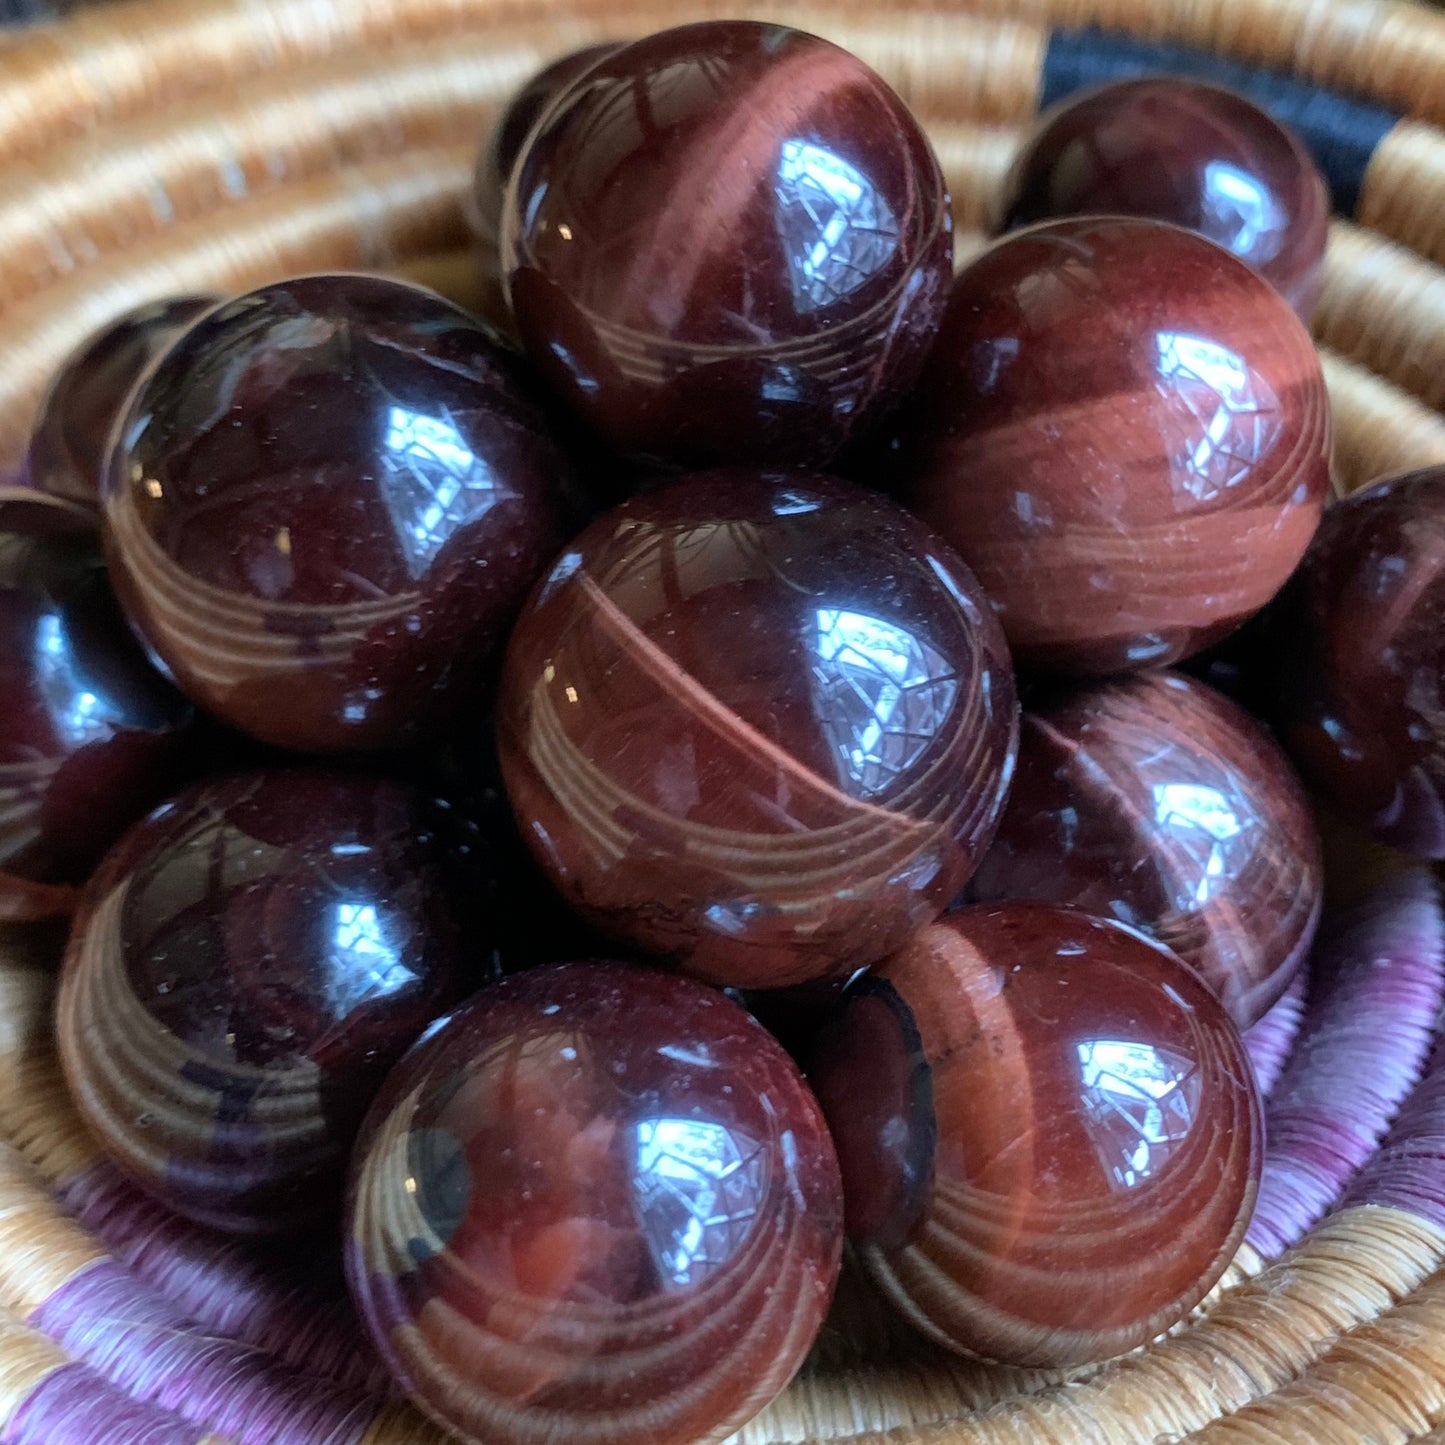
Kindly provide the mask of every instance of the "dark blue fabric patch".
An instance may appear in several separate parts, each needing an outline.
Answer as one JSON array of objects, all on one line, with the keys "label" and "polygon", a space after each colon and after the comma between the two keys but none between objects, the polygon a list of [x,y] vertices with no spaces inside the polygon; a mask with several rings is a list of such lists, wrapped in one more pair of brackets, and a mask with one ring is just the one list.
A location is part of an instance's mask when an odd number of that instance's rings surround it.
[{"label": "dark blue fabric patch", "polygon": [[48,0],[0,0],[0,26],[21,25],[56,18],[56,7]]},{"label": "dark blue fabric patch", "polygon": [[1291,76],[1259,69],[1200,50],[1091,30],[1058,30],[1051,36],[1044,64],[1041,107],[1046,107],[1082,89],[1122,78],[1163,73],[1183,75],[1225,86],[1245,95],[1295,129],[1311,150],[1331,189],[1335,209],[1348,215],[1354,212],[1366,168],[1380,139],[1396,124],[1400,116],[1381,105],[1341,96]]}]

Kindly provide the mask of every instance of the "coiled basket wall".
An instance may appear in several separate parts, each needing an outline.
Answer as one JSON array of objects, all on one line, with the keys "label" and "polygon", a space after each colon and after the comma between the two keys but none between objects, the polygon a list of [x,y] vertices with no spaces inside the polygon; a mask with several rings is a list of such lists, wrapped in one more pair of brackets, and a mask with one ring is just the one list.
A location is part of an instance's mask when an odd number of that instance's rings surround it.
[{"label": "coiled basket wall", "polygon": [[[1445,458],[1445,10],[1387,0],[778,0],[130,0],[0,38],[0,483],[15,470],[49,374],[81,338],[123,310],[170,293],[237,290],[298,270],[365,267],[404,272],[484,310],[494,294],[467,242],[461,207],[475,151],[497,105],[545,59],[582,44],[719,14],[778,19],[844,43],[880,70],[921,115],[949,173],[963,257],[977,247],[1020,133],[1038,107],[1097,79],[1164,70],[1206,75],[1251,93],[1301,130],[1330,178],[1337,209],[1316,329],[1334,405],[1339,488]],[[1445,941],[1438,885],[1429,872],[1343,845],[1332,877],[1338,914],[1309,974],[1248,1040],[1269,1097],[1269,1161],[1258,1216],[1230,1274],[1193,1321],[1143,1351],[1076,1377],[951,1360],[892,1325],[861,1284],[846,1277],[834,1317],[802,1377],[739,1441],[866,1441],[873,1445],[1157,1445],[1165,1441],[1445,1445]],[[335,1270],[301,1254],[244,1249],[168,1220],[107,1168],[68,1104],[51,1049],[54,931],[0,931],[0,1445],[438,1445],[444,1437],[394,1397],[352,1318]]]}]

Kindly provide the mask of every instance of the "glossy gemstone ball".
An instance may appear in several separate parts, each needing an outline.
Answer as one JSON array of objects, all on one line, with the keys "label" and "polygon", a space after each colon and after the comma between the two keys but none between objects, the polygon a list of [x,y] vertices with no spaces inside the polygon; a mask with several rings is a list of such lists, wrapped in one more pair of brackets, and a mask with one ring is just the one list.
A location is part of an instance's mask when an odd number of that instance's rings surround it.
[{"label": "glossy gemstone ball", "polygon": [[1433,467],[1384,481],[1330,507],[1304,565],[1267,618],[1272,654],[1275,658],[1273,711],[1278,730],[1309,785],[1331,809],[1395,847],[1424,858],[1445,858],[1445,467]]},{"label": "glossy gemstone ball", "polygon": [[121,834],[177,785],[189,759],[196,713],[149,665],[114,602],[91,526],[72,507],[40,499],[8,516],[12,530],[0,531],[0,840],[0,920],[31,920],[67,914],[75,903],[75,891]]},{"label": "glossy gemstone ball", "polygon": [[148,1192],[188,1219],[235,1233],[273,1233],[313,1225],[335,1214],[348,1153],[364,1114],[390,1067],[433,1020],[486,975],[465,956],[451,865],[422,796],[376,776],[279,771],[243,774],[191,787],[136,826],[109,856],[85,892],[63,971],[57,1030],[61,1058],[76,1105],[109,1156]]},{"label": "glossy gemstone ball", "polygon": [[512,173],[500,237],[503,275],[519,332],[535,361],[573,410],[621,453],[679,465],[822,465],[898,403],[913,383],[938,323],[951,274],[951,218],[942,172],[925,136],[901,99],[865,64],[831,43],[783,26],[718,20],[666,30],[612,52],[571,85],[531,134]]},{"label": "glossy gemstone ball", "polygon": [[1245,97],[1223,88],[1174,76],[1116,81],[1065,99],[1042,117],[1014,163],[1000,207],[1006,228],[1067,216],[1115,214],[1147,217],[1183,226],[1223,246],[1258,271],[1307,319],[1320,296],[1330,212],[1329,190],[1308,151],[1295,133]]},{"label": "glossy gemstone ball", "polygon": [[1323,885],[1322,852],[1308,801],[1284,754],[1265,731],[1233,703],[1203,684],[1165,670],[1083,689],[1024,714],[1018,768],[997,839],[969,886],[970,897],[980,901],[1032,899],[1072,905],[1138,927],[1168,946],[1204,978],[1241,1029],[1252,1025],[1282,995],[1307,956],[1319,916]]},{"label": "glossy gemstone ball", "polygon": [[566,466],[512,360],[485,326],[426,290],[377,276],[311,276],[262,288],[208,313],[167,355],[134,398],[123,444],[114,455],[104,522],[117,590],[137,630],[188,695],[226,722],[267,743],[308,752],[379,748],[426,739],[447,724],[489,678],[516,610],[563,538]]},{"label": "glossy gemstone ball", "polygon": [[905,492],[918,511],[962,554],[995,604],[1019,666],[1058,674],[1099,675],[1172,663],[1219,640],[1272,598],[1301,558],[1316,527],[1329,486],[1330,417],[1319,360],[1303,324],[1278,294],[1247,266],[1201,238],[1169,225],[1133,218],[1085,218],[1046,223],[1001,239],[960,274],[918,394],[899,426],[905,454]]},{"label": "glossy gemstone ball", "polygon": [[598,927],[714,983],[773,989],[852,971],[889,953],[954,899],[994,834],[1016,752],[1016,701],[1005,644],[971,574],[927,528],[888,500],[820,476],[730,471],[691,475],[621,505],[582,533],[539,586],[512,638],[503,677],[497,725],[503,778],[524,837],[565,897]]},{"label": "glossy gemstone ball", "polygon": [[106,457],[112,434],[145,370],[201,315],[220,301],[216,296],[185,296],[153,302],[123,315],[79,347],[56,375],[41,406],[28,451],[25,472],[28,483],[39,490],[95,510],[100,507]]},{"label": "glossy gemstone ball", "polygon": [[1242,1238],[1255,1201],[1262,1162],[1263,1124],[1258,1094],[1240,1035],[1201,980],[1167,950],[1129,928],[1076,911],[1032,902],[961,909],[923,930],[905,948],[851,987],[848,1001],[821,1041],[812,1076],[836,1142],[843,1174],[849,1234],[866,1269],[891,1302],[928,1337],[961,1353],[1018,1365],[1068,1367],[1099,1361],[1140,1346],[1184,1317],[1220,1278]]},{"label": "glossy gemstone ball", "polygon": [[620,47],[620,42],[604,42],[563,54],[545,65],[518,90],[503,109],[480,151],[468,203],[469,221],[477,238],[495,247],[498,238],[505,186],[527,136],[548,105],[599,59]]},{"label": "glossy gemstone ball", "polygon": [[404,1059],[371,1113],[353,1168],[346,1264],[352,1291],[377,1343],[417,1405],[465,1441],[525,1445],[543,1438],[602,1445],[680,1445],[724,1439],[771,1401],[799,1367],[822,1322],[839,1268],[843,1207],[836,1158],[816,1102],[788,1056],[746,1012],[718,993],[679,977],[607,964],[568,964],[517,976],[479,994]]}]

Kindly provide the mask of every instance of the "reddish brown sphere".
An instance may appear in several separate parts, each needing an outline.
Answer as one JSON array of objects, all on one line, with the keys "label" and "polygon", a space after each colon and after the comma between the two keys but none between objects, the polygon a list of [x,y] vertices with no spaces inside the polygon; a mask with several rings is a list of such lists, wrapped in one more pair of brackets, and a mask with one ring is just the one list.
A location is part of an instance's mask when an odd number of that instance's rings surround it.
[{"label": "reddish brown sphere", "polygon": [[263,288],[210,312],[168,353],[137,394],[112,469],[105,516],[112,572],[132,622],[189,695],[226,722],[276,746],[315,751],[387,747],[431,736],[485,683],[525,592],[562,541],[565,465],[507,356],[488,329],[429,291],[376,276],[312,276]]},{"label": "reddish brown sphere", "polygon": [[38,499],[8,520],[27,529],[0,532],[0,837],[0,920],[31,920],[65,914],[75,905],[75,891],[121,834],[176,785],[186,764],[195,721],[194,710],[149,666],[114,603],[91,527],[68,506]]},{"label": "reddish brown sphere", "polygon": [[1201,683],[1166,671],[1088,688],[1024,715],[1016,777],[995,843],[969,886],[976,901],[1027,899],[1074,905],[1139,928],[1166,944],[1200,974],[1242,1029],[1252,1024],[1281,996],[1306,957],[1318,919],[1322,895],[1322,855],[1309,804],[1284,755],[1266,733],[1234,704]]},{"label": "reddish brown sphere", "polygon": [[308,1226],[335,1212],[348,1153],[366,1110],[390,1067],[433,1020],[480,979],[461,956],[459,919],[449,898],[450,866],[420,796],[382,779],[327,773],[264,772],[198,785],[148,816],[112,852],[86,890],[64,966],[57,1022],[60,1055],[76,1105],[109,1156],[142,1186],[179,1214],[236,1233],[268,1233]]},{"label": "reddish brown sphere", "polygon": [[941,313],[951,272],[951,219],[943,175],[923,133],[901,100],[863,62],[828,42],[781,26],[722,20],[667,30],[612,52],[571,85],[532,133],[512,173],[501,229],[502,271],[520,336],[556,389],[586,422],[623,453],[675,464],[822,465],[901,400],[916,378]]},{"label": "reddish brown sphere", "polygon": [[1130,217],[1049,222],[1000,240],[960,274],[919,391],[899,425],[904,444],[906,489],[917,510],[957,548],[992,598],[1020,666],[1077,675],[1097,675],[1175,662],[1221,638],[1272,598],[1302,556],[1317,524],[1329,485],[1330,415],[1318,358],[1303,326],[1281,297],[1242,262],[1180,228]]},{"label": "reddish brown sphere", "polygon": [[836,1158],[816,1103],[787,1054],[743,1010],[719,994],[681,978],[611,964],[569,964],[520,975],[478,995],[404,1060],[373,1110],[354,1163],[347,1264],[353,1293],[377,1343],[417,1405],[465,1441],[525,1445],[546,1439],[582,1445],[687,1445],[724,1439],[766,1405],[793,1376],[820,1327],[836,1278],[842,1245],[842,1205]]},{"label": "reddish brown sphere", "polygon": [[1332,809],[1396,847],[1424,858],[1445,858],[1445,467],[1434,467],[1382,482],[1329,508],[1305,563],[1267,618],[1271,644],[1277,727],[1307,782]]},{"label": "reddish brown sphere", "polygon": [[220,302],[218,297],[194,296],[157,301],[126,313],[83,344],[57,373],[41,406],[28,451],[25,474],[27,482],[38,490],[99,510],[104,467],[111,436],[133,390],[148,367],[203,313]]},{"label": "reddish brown sphere", "polygon": [[849,1234],[867,1271],[905,1316],[931,1338],[959,1352],[1019,1365],[1066,1367],[1102,1360],[1143,1344],[1182,1318],[1218,1280],[1244,1235],[1262,1168],[1263,1120],[1250,1066],[1238,1032],[1199,978],[1167,950],[1129,929],[1071,909],[1018,903],[963,909],[924,930],[885,965],[859,980],[820,1045],[813,1077],[842,1165]]},{"label": "reddish brown sphere", "polygon": [[1307,318],[1320,297],[1330,210],[1329,190],[1308,151],[1295,134],[1245,97],[1209,84],[1170,76],[1130,79],[1110,83],[1066,99],[1043,116],[1015,162],[1005,187],[1000,211],[1006,228],[1067,216],[1121,214],[1171,222],[1202,234],[1244,260],[1281,292],[1301,316]]},{"label": "reddish brown sphere", "polygon": [[621,42],[606,42],[581,48],[556,58],[531,77],[505,107],[483,145],[479,155],[468,203],[468,221],[478,239],[494,248],[498,237],[506,184],[527,136],[548,105],[598,60],[619,48]]},{"label": "reddish brown sphere", "polygon": [[1015,692],[1002,637],[968,570],[920,523],[887,500],[817,475],[697,474],[625,503],[583,532],[545,578],[514,632],[504,672],[497,727],[503,777],[524,836],[566,898],[599,927],[715,983],[768,989],[850,972],[889,953],[954,899],[993,835],[1012,769],[1017,732]]}]

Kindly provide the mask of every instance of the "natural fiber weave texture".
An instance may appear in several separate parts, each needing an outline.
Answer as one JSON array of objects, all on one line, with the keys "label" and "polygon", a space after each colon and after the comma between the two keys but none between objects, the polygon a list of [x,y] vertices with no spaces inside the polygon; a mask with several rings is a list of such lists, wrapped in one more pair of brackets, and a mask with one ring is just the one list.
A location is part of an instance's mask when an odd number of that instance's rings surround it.
[{"label": "natural fiber weave texture", "polygon": [[[1097,74],[1140,64],[1140,39],[1192,47],[1309,84],[1260,75],[1258,92],[1304,108],[1296,119],[1356,200],[1331,233],[1325,295],[1315,322],[1336,419],[1336,480],[1347,491],[1388,472],[1445,460],[1445,12],[1395,0],[812,0],[766,4],[682,0],[125,0],[0,38],[0,475],[16,465],[46,378],[75,343],[121,310],[176,291],[235,290],[296,270],[363,266],[401,271],[477,308],[495,305],[496,289],[469,249],[460,207],[476,145],[499,104],[541,61],[584,42],[719,13],[776,17],[837,39],[879,68],[914,106],[935,140],[954,193],[961,261],[983,246],[999,186],[1031,115],[1067,66]],[[1284,1445],[1445,1442],[1445,1046],[1438,1040],[1445,962],[1436,885],[1383,852],[1333,844],[1335,893],[1359,902],[1354,952],[1327,959],[1249,1040],[1258,1072],[1273,1081],[1274,1150],[1260,1215],[1229,1276],[1187,1328],[1080,1378],[952,1360],[895,1324],[858,1279],[846,1276],[835,1313],[803,1377],[737,1439],[747,1445],[848,1440],[885,1445],[1151,1445],[1178,1440]],[[443,1436],[394,1398],[328,1267],[226,1243],[166,1218],[105,1164],[68,1102],[50,1042],[55,933],[0,930],[0,1445],[440,1445]],[[1409,908],[1414,944],[1390,953]],[[1387,972],[1394,992],[1386,1009],[1375,986]],[[1214,62],[1174,50],[1183,69]]]}]

